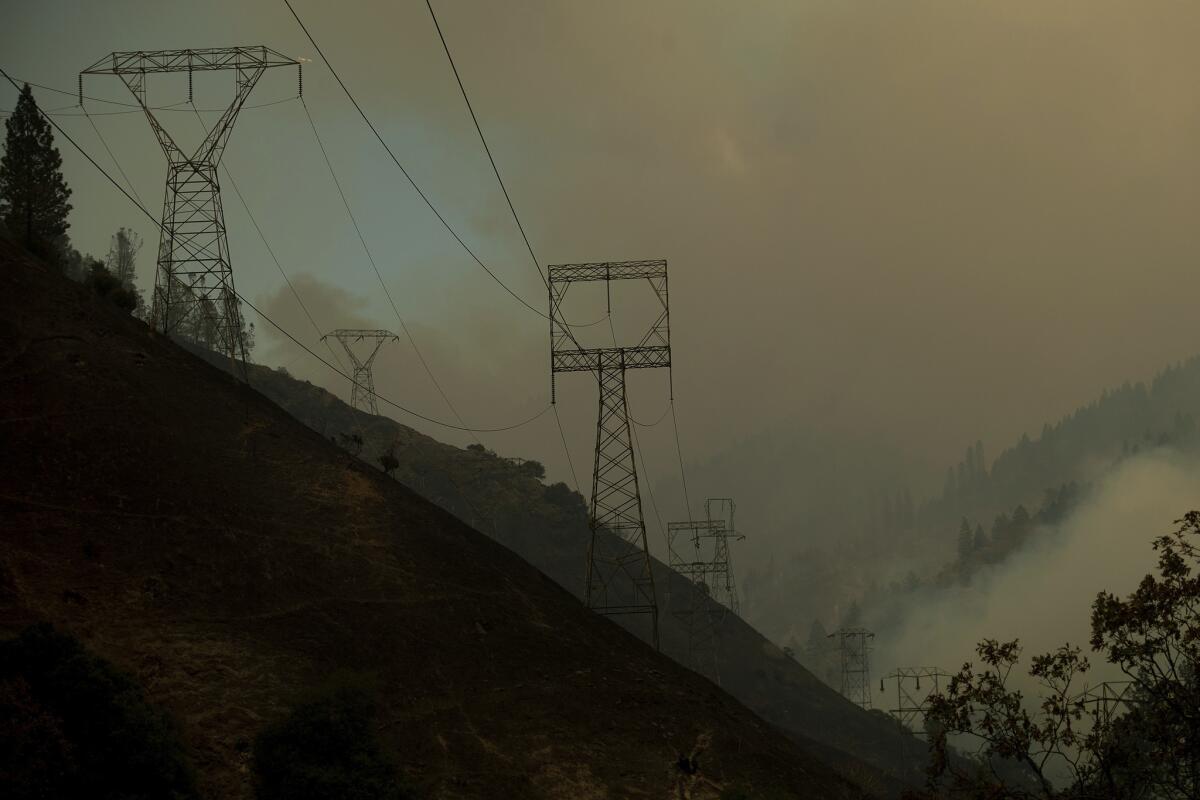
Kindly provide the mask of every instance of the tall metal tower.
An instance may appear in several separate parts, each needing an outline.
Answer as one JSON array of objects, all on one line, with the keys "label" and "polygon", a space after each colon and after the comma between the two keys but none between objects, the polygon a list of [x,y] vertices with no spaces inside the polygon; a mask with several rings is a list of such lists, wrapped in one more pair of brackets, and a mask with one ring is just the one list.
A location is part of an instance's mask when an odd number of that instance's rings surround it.
[{"label": "tall metal tower", "polygon": [[[947,684],[952,675],[937,668],[919,667],[900,667],[880,680],[880,692],[885,692],[885,681],[894,681],[896,692],[896,707],[887,711],[891,716],[918,736],[925,734],[923,721],[929,705],[929,697],[940,692],[943,685]],[[926,681],[923,688],[921,680]]]},{"label": "tall metal tower", "polygon": [[[389,331],[381,329],[336,329],[322,338],[322,342],[332,336],[340,343],[348,356],[353,368],[351,391],[351,408],[366,411],[373,415],[379,414],[374,386],[372,365],[375,358],[384,343],[388,341],[398,341],[398,336]],[[353,343],[368,341],[367,353],[364,357],[354,351]]]},{"label": "tall metal tower", "polygon": [[[117,75],[125,83],[144,112],[166,156],[168,169],[151,317],[152,326],[169,335],[182,334],[235,358],[242,352],[241,319],[234,283],[218,182],[217,169],[237,116],[259,78],[267,68],[302,64],[264,46],[208,49],[114,52],[84,70],[78,79],[81,106],[83,102],[83,75]],[[187,73],[190,103],[193,72],[226,70],[235,72],[235,90],[232,102],[196,149],[188,155],[155,116],[147,100],[146,75],[154,73]]]},{"label": "tall metal tower", "polygon": [[863,628],[841,628],[828,636],[835,640],[840,653],[841,671],[841,693],[856,704],[865,709],[871,709],[871,700],[869,666],[869,655],[874,634]]},{"label": "tall metal tower", "polygon": [[736,530],[734,517],[735,505],[731,498],[709,498],[704,502],[705,514],[708,521],[722,523],[713,541],[714,549],[712,562],[718,571],[714,574],[713,597],[735,614],[740,615],[740,605],[729,544],[730,540],[741,540],[746,538]]},{"label": "tall metal tower", "polygon": [[669,564],[674,571],[688,580],[691,585],[682,602],[672,596],[667,599],[672,614],[679,620],[688,637],[688,663],[693,670],[707,675],[720,685],[717,651],[717,638],[720,627],[729,613],[738,614],[738,598],[729,547],[730,539],[745,538],[734,530],[734,501],[728,498],[711,498],[705,501],[705,519],[668,523],[668,544]]},{"label": "tall metal tower", "polygon": [[716,598],[714,588],[719,586],[725,568],[715,560],[716,542],[723,540],[724,522],[719,520],[690,520],[668,523],[668,542],[669,564],[673,571],[688,581],[690,587],[682,598],[672,595],[668,595],[668,605],[673,616],[678,619],[687,636],[687,665],[698,673],[706,675],[719,685],[720,681],[717,654],[717,631],[730,609]]},{"label": "tall metal tower", "polygon": [[[552,403],[554,399],[555,375],[561,372],[593,372],[599,380],[599,405],[590,514],[591,537],[587,554],[586,605],[604,615],[644,614],[650,617],[654,646],[659,647],[658,609],[631,436],[626,397],[626,370],[671,367],[667,273],[666,260],[644,261],[552,265],[547,269],[550,318]],[[636,345],[586,349],[580,344],[562,315],[561,306],[572,283],[604,281],[610,312],[612,280],[647,280],[661,308],[650,328]]]}]

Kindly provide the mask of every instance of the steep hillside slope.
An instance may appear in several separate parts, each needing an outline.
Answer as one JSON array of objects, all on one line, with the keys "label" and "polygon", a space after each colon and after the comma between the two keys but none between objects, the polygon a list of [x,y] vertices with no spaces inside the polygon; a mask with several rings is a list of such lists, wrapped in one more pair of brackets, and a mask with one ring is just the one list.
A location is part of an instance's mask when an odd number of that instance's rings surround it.
[{"label": "steep hillside slope", "polygon": [[[0,629],[6,636],[39,619],[62,625],[144,684],[150,697],[178,715],[207,797],[242,798],[250,796],[247,742],[301,691],[338,668],[375,673],[384,697],[384,737],[408,776],[435,798],[537,798],[669,797],[684,783],[696,798],[715,798],[720,786],[744,785],[774,797],[857,798],[861,790],[716,687],[647,647],[623,630],[592,614],[537,569],[393,480],[339,450],[261,396],[70,283],[0,244],[0,521]],[[679,768],[679,757],[698,751],[699,775]]]},{"label": "steep hillside slope", "polygon": [[[583,563],[588,534],[585,500],[562,484],[546,486],[536,477],[537,467],[480,449],[463,449],[441,443],[389,418],[357,412],[324,389],[263,366],[250,367],[250,384],[323,436],[343,442],[348,434],[361,437],[362,445],[351,445],[368,464],[378,465],[378,455],[390,450],[399,462],[395,478],[517,552],[577,597],[582,595]],[[881,794],[898,794],[900,784],[920,785],[927,752],[923,743],[898,727],[884,714],[864,712],[816,677],[744,621],[731,616],[722,630],[719,653],[721,686],[760,715],[794,734],[800,741],[815,740],[825,746],[815,752],[840,764],[856,781]],[[669,595],[680,605],[693,587],[662,564],[655,561],[655,579],[661,600]],[[663,652],[686,661],[686,637],[677,620],[664,612],[661,619]],[[229,364],[209,355],[217,365]]]}]

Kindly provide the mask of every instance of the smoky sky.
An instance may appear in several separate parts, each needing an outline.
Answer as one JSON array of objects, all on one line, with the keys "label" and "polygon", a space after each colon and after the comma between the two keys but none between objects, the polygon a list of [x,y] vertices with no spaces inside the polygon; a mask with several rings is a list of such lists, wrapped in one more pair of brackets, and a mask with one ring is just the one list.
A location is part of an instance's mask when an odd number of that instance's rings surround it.
[{"label": "smoky sky", "polygon": [[[979,437],[993,452],[1126,378],[1141,378],[1195,351],[1197,159],[1200,7],[1182,2],[845,2],[437,2],[444,31],[540,262],[668,258],[676,404],[685,461],[701,461],[762,430],[820,429],[878,436],[933,473]],[[305,68],[305,96],[393,300],[437,378],[467,423],[491,428],[544,409],[549,392],[547,324],[507,295],[463,253],[413,193],[318,61]],[[515,293],[542,309],[546,293],[510,218],[422,2],[296,2],[297,9],[398,155],[450,221]],[[225,161],[320,331],[356,325],[400,327],[338,198],[298,103],[245,111]],[[112,50],[264,43],[292,55],[317,58],[282,4],[124,2],[7,2],[0,46],[5,68],[22,78],[73,90],[77,71]],[[235,196],[224,197],[239,289],[315,350],[317,338]],[[140,264],[143,283],[153,279],[154,229],[61,142],[74,198],[72,237],[81,249],[102,253],[115,227],[132,224],[149,240]],[[154,214],[160,201],[164,162],[143,118],[118,114],[95,118],[117,158]],[[434,417],[453,419],[406,339],[381,354],[375,382],[380,392]],[[581,483],[589,482],[595,383],[570,376],[560,381],[560,411]],[[570,475],[551,415],[522,430],[480,437],[496,450],[545,460],[555,479]],[[346,395],[345,383],[259,321],[259,358]],[[676,455],[669,421],[640,433],[651,486],[674,480]],[[666,376],[646,374],[632,381],[632,412],[649,424],[667,407]],[[262,102],[293,96],[295,75],[271,74],[255,90]],[[63,116],[60,124],[108,163],[85,118]],[[615,332],[633,335],[640,305],[619,306]],[[227,86],[204,84],[198,104],[216,105]],[[88,81],[99,96],[125,100],[118,85]],[[460,444],[469,438],[416,422],[417,427]],[[67,106],[72,98],[38,92],[44,106]],[[594,297],[576,310],[582,320],[604,308]],[[181,127],[197,122],[187,113],[162,112]],[[158,98],[175,103],[179,89],[163,83]],[[691,500],[722,490],[696,486]]]}]

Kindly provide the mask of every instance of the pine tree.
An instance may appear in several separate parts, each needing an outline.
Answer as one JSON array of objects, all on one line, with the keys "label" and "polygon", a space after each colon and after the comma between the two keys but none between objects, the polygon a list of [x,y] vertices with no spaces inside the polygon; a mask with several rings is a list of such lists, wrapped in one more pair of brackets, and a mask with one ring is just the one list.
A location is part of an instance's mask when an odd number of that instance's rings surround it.
[{"label": "pine tree", "polygon": [[33,251],[43,256],[50,256],[63,248],[68,224],[67,217],[72,207],[67,201],[71,193],[61,173],[62,158],[54,146],[51,126],[39,112],[28,83],[21,91],[14,111],[6,123],[5,151],[0,160],[0,218],[11,233]]}]

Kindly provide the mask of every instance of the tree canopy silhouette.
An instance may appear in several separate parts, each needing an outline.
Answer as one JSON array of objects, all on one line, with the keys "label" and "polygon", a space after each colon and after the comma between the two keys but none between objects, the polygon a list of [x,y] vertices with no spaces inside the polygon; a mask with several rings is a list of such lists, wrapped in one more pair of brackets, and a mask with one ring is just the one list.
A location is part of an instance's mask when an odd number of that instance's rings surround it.
[{"label": "tree canopy silhouette", "polygon": [[5,152],[0,158],[0,215],[9,231],[31,250],[44,257],[52,256],[64,247],[71,205],[67,202],[71,193],[62,175],[62,159],[54,144],[51,126],[39,111],[28,83],[21,90],[14,112],[6,122]]}]

